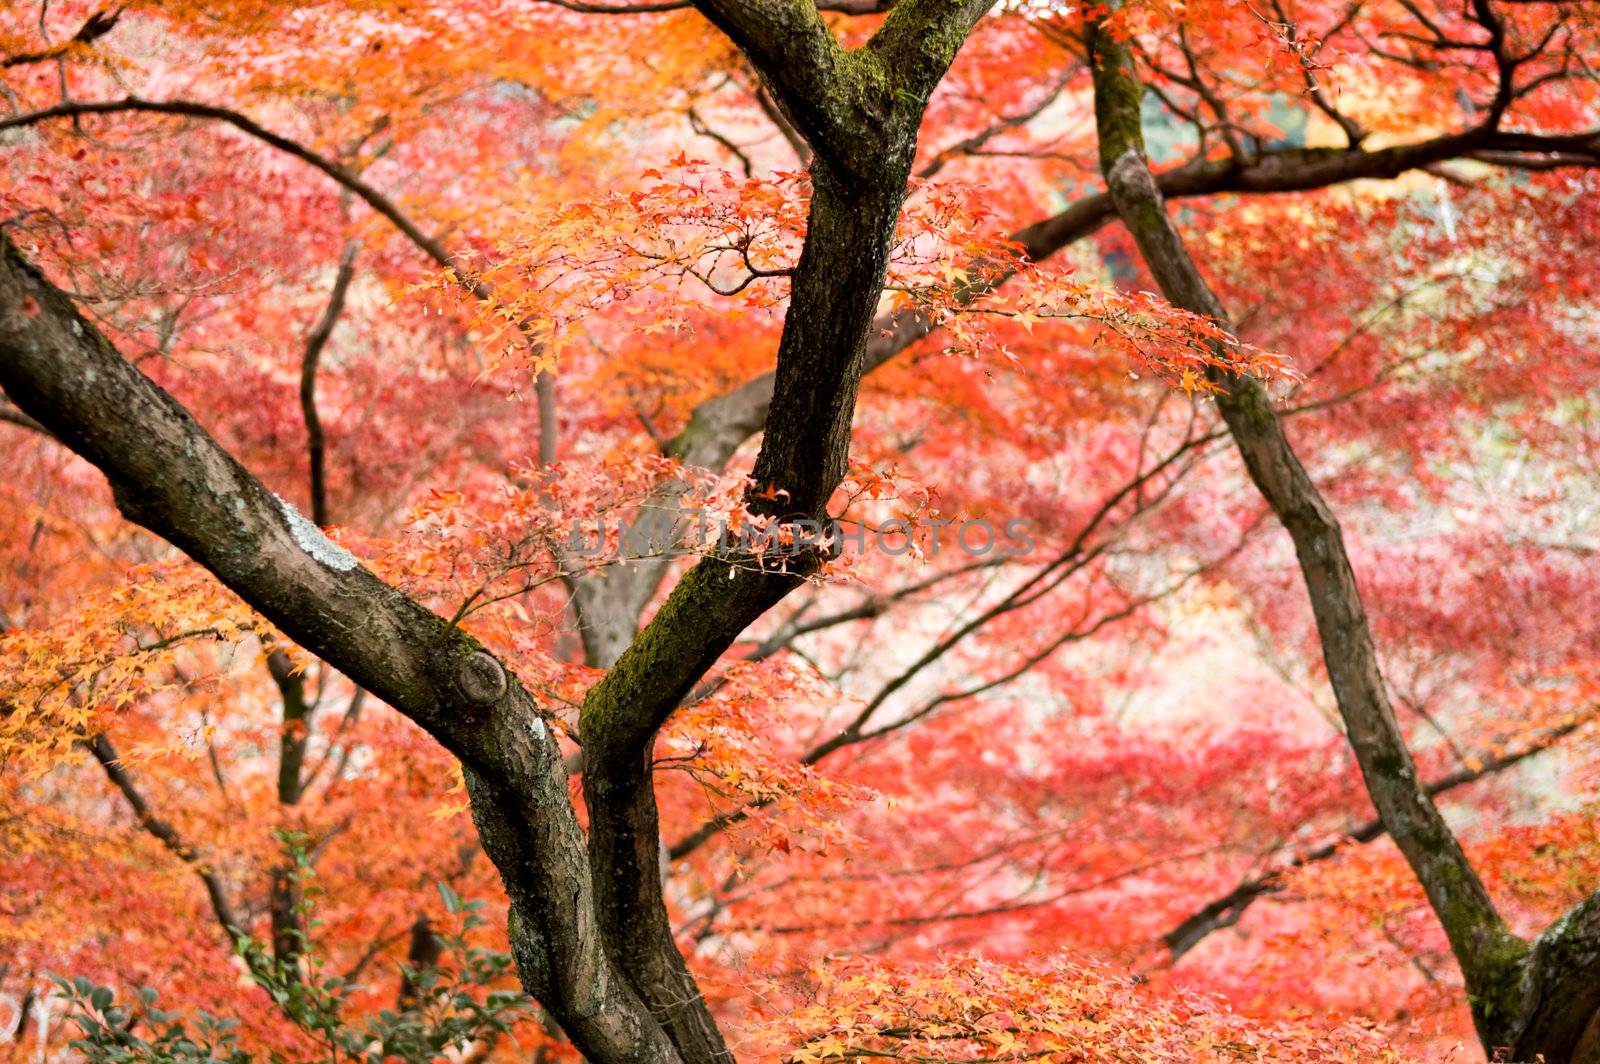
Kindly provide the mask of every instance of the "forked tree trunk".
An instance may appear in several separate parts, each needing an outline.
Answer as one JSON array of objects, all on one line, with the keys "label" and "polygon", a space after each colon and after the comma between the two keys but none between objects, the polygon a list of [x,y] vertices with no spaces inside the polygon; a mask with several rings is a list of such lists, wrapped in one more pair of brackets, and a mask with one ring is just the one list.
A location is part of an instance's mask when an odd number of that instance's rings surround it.
[{"label": "forked tree trunk", "polygon": [[[0,385],[21,411],[106,474],[122,514],[174,543],[297,642],[418,723],[460,759],[479,835],[511,899],[508,932],[522,983],[595,1064],[721,1064],[731,1056],[673,939],[663,900],[651,753],[655,736],[679,703],[742,631],[797,584],[800,577],[739,553],[707,560],[690,571],[587,695],[580,714],[589,833],[580,831],[557,741],[540,705],[479,642],[380,580],[264,486],[216,443],[183,407],[123,358],[61,292],[0,232]],[[901,0],[866,45],[845,52],[809,0],[697,0],[696,6],[743,49],[784,113],[815,151],[810,228],[793,281],[756,477],[771,490],[750,501],[777,518],[818,519],[846,469],[852,414],[923,108],[961,44],[992,0]],[[289,750],[283,766],[298,773],[299,752]]]}]

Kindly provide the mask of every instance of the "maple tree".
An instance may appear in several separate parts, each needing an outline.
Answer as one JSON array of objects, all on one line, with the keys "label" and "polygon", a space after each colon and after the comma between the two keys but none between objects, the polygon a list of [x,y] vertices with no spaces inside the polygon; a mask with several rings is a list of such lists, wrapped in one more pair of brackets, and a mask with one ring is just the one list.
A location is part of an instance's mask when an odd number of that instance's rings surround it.
[{"label": "maple tree", "polygon": [[1009,1060],[1600,1060],[1600,834],[1595,833],[1600,657],[1594,566],[1600,7],[1590,0],[1134,0],[1084,7],[1033,0],[297,0],[282,4],[54,0],[0,11],[0,431],[13,457],[0,489],[1,1029],[15,1053],[141,1059]]}]

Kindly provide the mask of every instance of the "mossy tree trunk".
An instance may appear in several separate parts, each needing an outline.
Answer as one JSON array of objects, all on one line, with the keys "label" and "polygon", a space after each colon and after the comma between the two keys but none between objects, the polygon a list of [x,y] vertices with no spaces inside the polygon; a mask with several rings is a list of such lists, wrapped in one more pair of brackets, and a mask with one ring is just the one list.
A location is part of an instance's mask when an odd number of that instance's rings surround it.
[{"label": "mossy tree trunk", "polygon": [[[511,899],[509,933],[521,980],[589,1059],[599,1064],[721,1062],[731,1056],[674,942],[664,908],[650,753],[656,734],[691,688],[745,628],[798,584],[805,562],[780,572],[742,555],[710,559],[687,573],[649,624],[615,658],[580,710],[589,833],[579,828],[560,752],[544,712],[506,667],[470,637],[370,573],[273,494],[216,443],[182,406],[125,360],[60,290],[0,233],[0,385],[18,408],[107,475],[122,514],[171,541],[297,642],[416,721],[460,759],[483,847],[498,869]],[[772,490],[751,502],[780,519],[818,519],[846,469],[851,418],[923,109],[960,45],[990,0],[901,0],[866,46],[844,51],[808,0],[702,0],[697,6],[744,50],[784,114],[814,151],[810,223],[779,348],[757,480]]]},{"label": "mossy tree trunk", "polygon": [[[1600,893],[1592,896],[1530,944],[1509,931],[1460,844],[1422,785],[1387,694],[1360,593],[1337,519],[1299,461],[1264,385],[1249,377],[1213,369],[1217,405],[1250,477],[1292,539],[1308,592],[1331,685],[1369,795],[1380,819],[1420,882],[1463,971],[1478,1033],[1491,1059],[1568,1064],[1598,1064],[1600,1052]],[[1162,292],[1171,303],[1228,325],[1228,316],[1187,250],[1145,156],[1140,116],[1142,88],[1129,47],[1100,21],[1089,24],[1085,42],[1092,66],[1101,167],[1114,205]]]}]

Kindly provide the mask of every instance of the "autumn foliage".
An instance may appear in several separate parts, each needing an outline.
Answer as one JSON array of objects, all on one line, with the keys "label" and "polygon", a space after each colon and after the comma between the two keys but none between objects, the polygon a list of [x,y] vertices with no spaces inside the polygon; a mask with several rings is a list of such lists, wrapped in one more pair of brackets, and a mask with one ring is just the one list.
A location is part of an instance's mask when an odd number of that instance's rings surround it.
[{"label": "autumn foliage", "polygon": [[[362,567],[451,624],[518,679],[559,745],[578,822],[593,834],[594,746],[579,721],[597,686],[666,675],[613,665],[652,617],[679,624],[677,598],[789,581],[692,680],[646,743],[669,929],[731,1053],[748,1061],[1484,1061],[1454,944],[1364,789],[1293,548],[1231,445],[1217,402],[1239,380],[1265,389],[1305,469],[1341,522],[1392,707],[1418,770],[1511,932],[1531,940],[1600,888],[1600,567],[1600,4],[1575,0],[1139,0],[1096,6],[1008,0],[981,14],[927,103],[864,343],[864,370],[823,550],[797,548],[787,488],[757,466],[781,336],[837,167],[751,51],[689,3],[388,0],[14,2],[0,12],[0,232],[130,361],[279,497],[289,536],[331,572]],[[232,1020],[212,1059],[578,1059],[558,1009],[525,999],[503,870],[479,840],[485,789],[434,728],[298,641],[287,619],[137,523],[140,502],[5,379],[0,486],[0,1060],[72,1059],[74,1040],[151,986],[174,1024]],[[1178,231],[1231,322],[1174,306],[1104,190],[1092,34],[1126,44],[1142,82],[1145,150]],[[926,2],[815,4],[847,49]],[[56,309],[0,299],[18,334]],[[351,606],[351,632],[385,623]]]}]

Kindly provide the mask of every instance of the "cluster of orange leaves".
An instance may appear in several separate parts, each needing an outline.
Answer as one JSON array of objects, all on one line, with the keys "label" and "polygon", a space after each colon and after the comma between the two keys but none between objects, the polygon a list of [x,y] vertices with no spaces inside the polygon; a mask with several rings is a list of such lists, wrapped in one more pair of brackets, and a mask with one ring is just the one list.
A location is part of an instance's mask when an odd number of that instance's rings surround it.
[{"label": "cluster of orange leaves", "polygon": [[[1404,1059],[1368,1028],[1351,1022],[1335,1026],[1264,1022],[1239,1017],[1215,1000],[1196,995],[1154,994],[1124,974],[1061,959],[1003,966],[972,956],[954,956],[933,964],[855,960],[813,965],[803,992],[806,1004],[777,1006],[778,1019],[766,1033],[775,1046],[792,1046],[784,1058],[795,1063],[886,1058],[905,1061],[1038,1061],[1042,1064],[1192,1064],[1249,1061],[1397,1064]],[[798,996],[775,987],[768,1002]]]},{"label": "cluster of orange leaves", "polygon": [[731,829],[744,841],[760,850],[786,853],[799,849],[821,852],[858,841],[839,814],[861,803],[875,799],[877,794],[862,784],[836,780],[795,759],[792,752],[774,741],[774,730],[806,703],[824,709],[838,696],[813,670],[784,658],[731,664],[717,676],[716,688],[675,715],[657,743],[656,767],[682,769],[718,812],[741,811],[744,820]]},{"label": "cluster of orange leaves", "polygon": [[[200,567],[186,561],[144,566],[131,571],[127,582],[93,597],[82,611],[45,628],[15,630],[0,637],[0,761],[26,775],[43,772],[70,755],[74,744],[103,730],[121,709],[168,693],[204,687],[219,677],[219,659],[208,650],[218,645],[234,645],[271,628]],[[124,756],[139,757],[142,752],[130,749]],[[207,650],[196,652],[195,643],[203,643]],[[249,665],[253,658],[232,664]]]},{"label": "cluster of orange leaves", "polygon": [[[666,170],[645,169],[638,190],[605,194],[528,214],[488,251],[464,257],[462,268],[439,274],[427,288],[479,325],[486,346],[510,360],[521,352],[535,371],[554,368],[563,351],[585,344],[584,322],[603,311],[620,312],[644,335],[668,334],[692,328],[697,309],[709,299],[738,299],[720,313],[771,315],[780,310],[805,231],[810,182],[804,173],[776,172],[765,178],[741,178],[680,153]],[[1093,341],[1150,368],[1188,393],[1215,390],[1204,375],[1210,367],[1267,378],[1296,376],[1283,358],[1244,344],[1214,321],[1180,309],[1150,292],[1126,292],[1079,278],[1071,265],[1031,263],[998,228],[982,187],[966,183],[915,181],[897,227],[886,283],[888,309],[915,310],[947,334],[946,353],[1014,359],[996,323],[1010,323],[1030,333],[1042,321],[1079,321],[1094,326]],[[493,296],[470,296],[462,281],[486,283]]]}]

